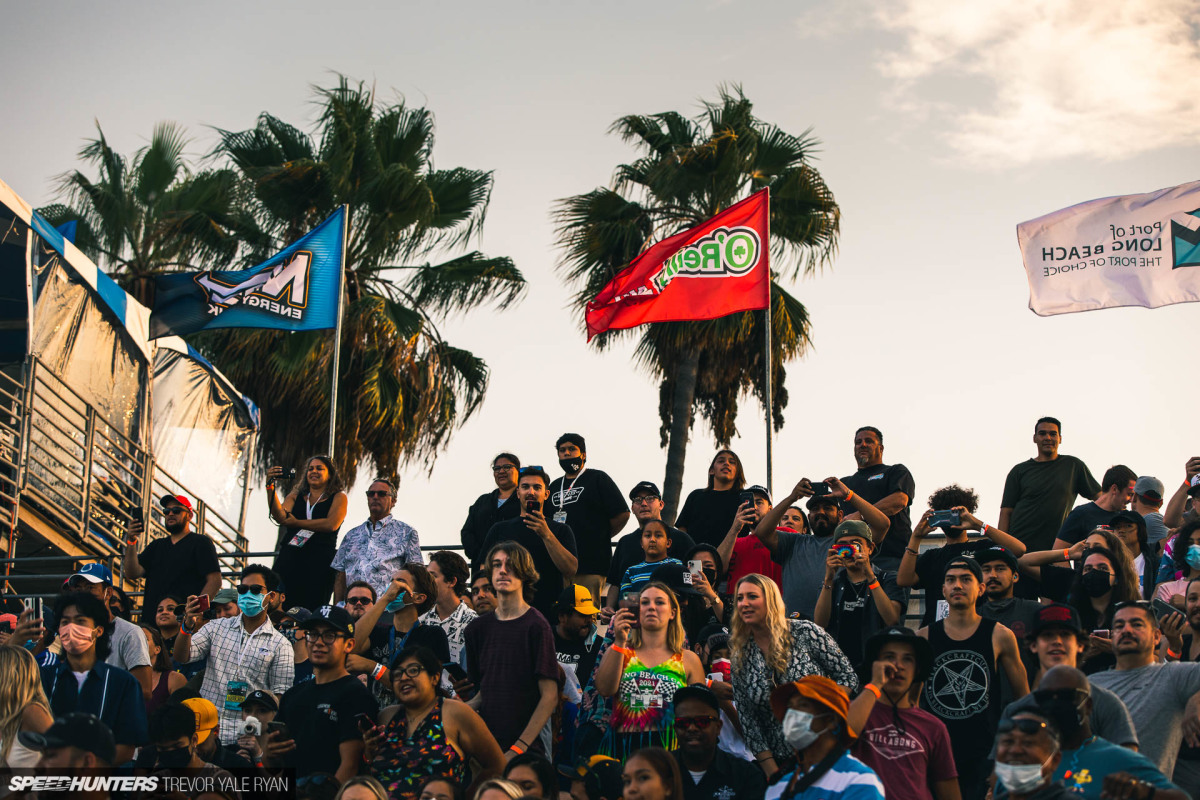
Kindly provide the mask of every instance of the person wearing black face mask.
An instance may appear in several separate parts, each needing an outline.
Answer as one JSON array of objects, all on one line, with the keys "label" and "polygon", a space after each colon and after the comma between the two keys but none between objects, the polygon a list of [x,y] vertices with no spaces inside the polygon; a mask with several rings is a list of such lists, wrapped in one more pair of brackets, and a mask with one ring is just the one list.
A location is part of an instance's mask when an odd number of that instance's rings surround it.
[{"label": "person wearing black face mask", "polygon": [[602,471],[585,467],[587,459],[585,439],[577,433],[564,433],[556,442],[558,462],[565,475],[549,484],[549,498],[545,505],[545,514],[554,522],[569,526],[574,534],[577,546],[578,568],[573,578],[574,582],[588,589],[596,606],[602,603],[601,592],[611,563],[611,539],[623,529],[630,516],[630,510],[621,492],[610,476]]},{"label": "person wearing black face mask", "polygon": [[1189,796],[1168,780],[1146,756],[1093,734],[1090,721],[1092,713],[1091,687],[1086,676],[1077,669],[1063,665],[1047,670],[1038,689],[1006,708],[1005,717],[1009,718],[1033,710],[1052,718],[1061,735],[1061,760],[1050,777],[1050,782],[1063,784],[1071,796],[1092,800],[1115,797],[1145,798],[1153,797],[1157,800],[1182,800]]},{"label": "person wearing black face mask", "polygon": [[1124,579],[1118,555],[1106,548],[1095,547],[1086,552],[1081,571],[1077,576],[1069,597],[1069,603],[1079,614],[1083,629],[1090,634],[1080,667],[1085,674],[1092,674],[1115,665],[1111,639],[1108,634],[1117,603],[1138,600],[1136,585],[1130,586]]},{"label": "person wearing black face mask", "polygon": [[210,763],[205,762],[197,753],[198,741],[196,730],[196,716],[190,708],[178,703],[167,703],[152,714],[149,723],[150,737],[156,753],[155,774],[176,774],[185,769],[188,777],[218,778],[223,781],[234,781],[233,776],[228,772]]}]

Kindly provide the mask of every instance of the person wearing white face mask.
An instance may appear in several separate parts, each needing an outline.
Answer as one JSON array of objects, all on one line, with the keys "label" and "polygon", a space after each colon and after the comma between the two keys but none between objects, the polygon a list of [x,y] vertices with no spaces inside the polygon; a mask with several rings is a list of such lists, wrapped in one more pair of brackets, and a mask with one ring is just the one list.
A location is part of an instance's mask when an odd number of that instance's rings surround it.
[{"label": "person wearing white face mask", "polygon": [[763,800],[883,800],[884,788],[875,772],[849,753],[849,748],[857,736],[848,723],[849,699],[845,689],[824,676],[807,676],[795,682],[781,685],[773,690],[770,701],[774,715],[781,720],[785,738],[796,753],[798,766],[790,772],[775,777]]},{"label": "person wearing white face mask", "polygon": [[1003,721],[997,726],[995,775],[997,780],[996,796],[1004,796],[1011,800],[1056,800],[1073,797],[1060,783],[1050,781],[1061,760],[1060,734],[1052,721],[1039,710],[1024,710]]}]

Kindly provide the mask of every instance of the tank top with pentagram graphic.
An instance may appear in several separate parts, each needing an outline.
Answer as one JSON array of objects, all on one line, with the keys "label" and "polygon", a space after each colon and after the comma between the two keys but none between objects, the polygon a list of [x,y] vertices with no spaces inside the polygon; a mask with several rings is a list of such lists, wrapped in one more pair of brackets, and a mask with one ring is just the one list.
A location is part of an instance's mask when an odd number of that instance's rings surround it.
[{"label": "tank top with pentagram graphic", "polygon": [[928,636],[934,655],[932,668],[921,695],[921,706],[941,719],[949,733],[956,765],[960,775],[968,784],[979,770],[990,772],[989,755],[1001,715],[1000,687],[992,638],[997,621],[982,619],[976,631],[968,638],[960,641],[952,639],[945,633],[945,620],[939,620],[929,627]]}]

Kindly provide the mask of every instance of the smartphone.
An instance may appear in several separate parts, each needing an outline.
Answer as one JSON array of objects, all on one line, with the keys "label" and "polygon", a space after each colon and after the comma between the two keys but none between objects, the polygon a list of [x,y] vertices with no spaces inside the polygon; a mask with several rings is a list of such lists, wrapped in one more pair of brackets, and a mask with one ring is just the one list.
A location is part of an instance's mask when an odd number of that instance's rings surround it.
[{"label": "smartphone", "polygon": [[622,593],[619,605],[620,608],[629,610],[633,612],[635,619],[630,627],[637,628],[640,626],[638,619],[640,607],[640,592],[630,591]]},{"label": "smartphone", "polygon": [[746,491],[742,491],[739,495],[738,499],[739,509],[744,505],[749,504],[751,508],[755,508],[755,496],[752,492]]},{"label": "smartphone", "polygon": [[287,741],[290,737],[288,727],[286,723],[277,721],[273,721],[268,723],[267,722],[266,731],[268,735],[273,732],[277,732],[279,735],[275,741]]},{"label": "smartphone", "polygon": [[958,526],[961,524],[961,513],[957,510],[938,510],[933,513],[928,521],[928,526],[933,527]]},{"label": "smartphone", "polygon": [[1165,615],[1176,614],[1184,617],[1184,612],[1176,606],[1158,599],[1153,599],[1151,603],[1155,616],[1160,619]]},{"label": "smartphone", "polygon": [[813,490],[813,497],[821,497],[830,494],[832,490],[830,486],[823,481],[819,482],[812,482],[811,487]]},{"label": "smartphone", "polygon": [[289,470],[288,475],[290,481],[294,481],[297,475],[297,471],[294,467]]},{"label": "smartphone", "polygon": [[527,500],[525,508],[528,513],[532,513],[538,510],[538,503],[535,499],[531,498]]},{"label": "smartphone", "polygon": [[203,594],[198,597],[199,609],[200,612],[204,612],[209,609],[211,602],[211,598],[207,594]]},{"label": "smartphone", "polygon": [[134,521],[144,525],[144,514],[141,506],[132,508],[130,514],[131,521]]},{"label": "smartphone", "polygon": [[1111,633],[1109,629],[1095,629],[1090,634],[1099,638],[1103,638],[1107,639],[1111,638]]},{"label": "smartphone", "polygon": [[366,733],[374,727],[374,722],[366,712],[360,712],[355,715],[355,719],[359,730],[363,733]]},{"label": "smartphone", "polygon": [[460,664],[453,662],[443,662],[442,666],[454,681],[461,681],[467,679],[467,674]]},{"label": "smartphone", "polygon": [[699,560],[689,560],[687,564],[689,572],[694,575],[698,575],[703,574],[703,562]]}]

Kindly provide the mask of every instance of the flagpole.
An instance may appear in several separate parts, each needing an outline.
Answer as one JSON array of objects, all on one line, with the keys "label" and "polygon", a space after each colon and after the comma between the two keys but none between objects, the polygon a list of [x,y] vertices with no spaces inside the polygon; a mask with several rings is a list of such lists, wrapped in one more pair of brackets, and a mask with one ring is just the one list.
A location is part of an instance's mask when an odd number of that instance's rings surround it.
[{"label": "flagpole", "polygon": [[772,277],[769,265],[770,230],[770,195],[768,186],[766,199],[767,203],[767,237],[763,245],[766,249],[767,259],[767,307],[764,311],[765,369],[766,442],[766,486],[769,494],[773,494],[773,439],[772,420],[773,398],[772,369],[772,323],[771,290]]},{"label": "flagpole", "polygon": [[348,205],[343,205],[342,249],[338,285],[338,305],[337,318],[333,343],[332,373],[331,380],[329,429],[327,455],[330,459],[334,459],[335,449],[336,423],[340,365],[340,355],[345,299],[345,272],[349,214]]}]

